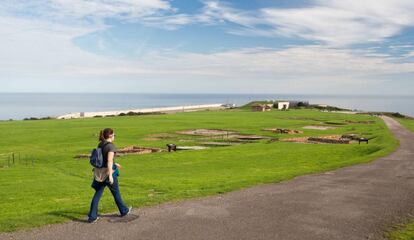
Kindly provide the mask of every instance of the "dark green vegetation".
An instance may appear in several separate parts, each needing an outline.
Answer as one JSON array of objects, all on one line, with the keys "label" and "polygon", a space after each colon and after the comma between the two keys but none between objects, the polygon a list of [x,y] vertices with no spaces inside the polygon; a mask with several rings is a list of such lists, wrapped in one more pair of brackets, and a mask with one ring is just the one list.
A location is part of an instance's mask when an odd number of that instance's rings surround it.
[{"label": "dark green vegetation", "polygon": [[[120,178],[121,191],[127,204],[136,207],[174,200],[222,193],[262,183],[280,182],[301,175],[331,170],[350,165],[366,162],[387,154],[394,150],[398,144],[381,119],[366,115],[352,115],[336,113],[325,113],[315,110],[301,110],[257,112],[236,109],[223,111],[209,111],[160,115],[114,117],[70,120],[20,121],[0,122],[0,154],[20,153],[21,156],[30,155],[35,159],[33,166],[30,160],[17,160],[14,165],[8,166],[6,155],[0,155],[0,174],[1,178],[0,193],[0,231],[9,231],[77,219],[82,219],[86,217],[93,191],[90,187],[92,176],[91,168],[87,159],[74,159],[75,155],[88,153],[97,145],[98,131],[105,127],[113,127],[116,132],[116,145],[120,148],[127,146],[165,147],[167,143],[175,143],[179,145],[195,145],[202,140],[198,137],[177,135],[176,131],[202,128],[231,130],[246,134],[263,135],[280,138],[355,133],[371,139],[369,144],[305,144],[263,140],[253,143],[224,147],[217,147],[199,151],[183,151],[171,153],[166,152],[141,155],[131,155],[120,157],[116,161],[124,166]],[[109,191],[106,191],[100,205],[101,212],[115,212],[116,208]],[[292,135],[272,133],[261,129],[275,127],[302,130],[303,134]],[[302,129],[308,125],[327,125],[335,128],[327,130]]]}]

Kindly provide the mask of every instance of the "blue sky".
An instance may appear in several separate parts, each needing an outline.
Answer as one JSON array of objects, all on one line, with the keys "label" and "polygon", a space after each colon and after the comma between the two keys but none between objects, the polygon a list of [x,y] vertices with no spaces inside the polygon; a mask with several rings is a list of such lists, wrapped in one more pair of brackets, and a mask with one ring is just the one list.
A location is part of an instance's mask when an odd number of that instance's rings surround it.
[{"label": "blue sky", "polygon": [[310,0],[249,0],[233,1],[203,0],[186,1],[182,0],[40,0],[36,1],[20,0],[5,0],[0,2],[0,53],[0,80],[2,84],[1,92],[162,92],[185,93],[244,93],[371,94],[412,95],[414,91],[414,4],[411,0]]}]

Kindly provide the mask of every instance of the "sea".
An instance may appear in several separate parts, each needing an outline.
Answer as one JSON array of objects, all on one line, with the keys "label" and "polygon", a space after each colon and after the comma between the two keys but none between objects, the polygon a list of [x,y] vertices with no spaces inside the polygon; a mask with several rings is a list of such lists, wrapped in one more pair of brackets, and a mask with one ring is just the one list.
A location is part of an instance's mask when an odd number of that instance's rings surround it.
[{"label": "sea", "polygon": [[326,104],[354,110],[398,112],[410,116],[414,116],[414,96],[390,96],[336,95],[276,94],[170,94],[148,93],[35,93],[0,93],[0,120],[20,120],[26,118],[34,117],[38,118],[45,117],[54,117],[65,114],[70,113],[97,111],[124,110],[142,108],[177,106],[221,103],[225,104],[230,103],[239,106],[255,100],[284,100],[307,101],[312,104]]}]

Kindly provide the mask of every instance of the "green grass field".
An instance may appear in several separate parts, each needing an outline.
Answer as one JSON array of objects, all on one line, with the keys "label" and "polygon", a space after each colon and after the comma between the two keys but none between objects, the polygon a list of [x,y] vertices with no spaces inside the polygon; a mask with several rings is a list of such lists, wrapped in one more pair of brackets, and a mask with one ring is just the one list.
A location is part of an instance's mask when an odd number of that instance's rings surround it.
[{"label": "green grass field", "polygon": [[396,120],[397,120],[404,126],[408,129],[409,129],[414,132],[414,119],[410,118],[396,118]]},{"label": "green grass field", "polygon": [[[266,140],[252,143],[226,147],[219,147],[198,151],[182,151],[171,153],[166,152],[142,155],[133,155],[116,158],[118,162],[124,166],[120,178],[121,191],[127,204],[135,207],[188,198],[222,193],[258,184],[279,182],[301,175],[320,172],[369,161],[392,152],[399,145],[381,119],[366,115],[352,115],[336,113],[324,113],[314,110],[302,110],[259,112],[236,109],[237,110],[209,111],[163,115],[64,120],[24,121],[0,122],[0,155],[0,174],[1,178],[0,193],[0,231],[11,231],[71,220],[86,218],[93,190],[90,186],[92,179],[91,167],[87,159],[74,159],[75,154],[89,153],[96,146],[98,130],[105,127],[112,127],[116,133],[116,145],[120,148],[131,145],[154,147],[164,147],[166,143],[172,142],[181,145],[196,145],[199,140],[192,137],[183,137],[185,142],[180,142],[176,131],[201,128],[232,130],[247,134],[267,135],[280,138],[293,137],[262,131],[263,128],[278,127],[303,130],[303,134],[293,136],[316,136],[349,133],[357,133],[371,139],[369,144],[351,144],[347,145],[290,143],[278,141],[270,143]],[[100,203],[100,212],[115,212],[116,208],[110,193],[106,191]],[[335,129],[321,131],[302,129],[303,125],[334,125]],[[171,133],[171,139],[150,140],[151,134]],[[7,157],[12,152],[20,154],[20,160],[9,166]],[[374,121],[368,124],[363,121]]]}]

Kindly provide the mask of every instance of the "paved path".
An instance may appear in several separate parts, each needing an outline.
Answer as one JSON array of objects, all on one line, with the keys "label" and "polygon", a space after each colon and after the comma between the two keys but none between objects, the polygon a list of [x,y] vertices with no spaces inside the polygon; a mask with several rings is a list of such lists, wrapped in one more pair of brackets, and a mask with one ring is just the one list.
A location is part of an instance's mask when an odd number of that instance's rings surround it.
[{"label": "paved path", "polygon": [[73,240],[90,239],[178,239],[182,240],[191,239],[278,239],[283,240],[298,239],[302,240],[325,239],[333,240],[374,239],[382,239],[383,231],[386,227],[399,221],[404,217],[414,213],[414,135],[390,118],[384,117],[386,123],[401,142],[401,147],[395,152],[388,156],[367,164],[363,164],[325,173],[298,177],[290,181],[259,186],[218,196],[164,204],[158,206],[139,209],[135,214],[140,213],[138,220],[131,217],[130,222],[109,222],[116,217],[108,217],[95,224],[76,222],[48,226],[32,230],[0,235],[0,239],[69,239]]}]

